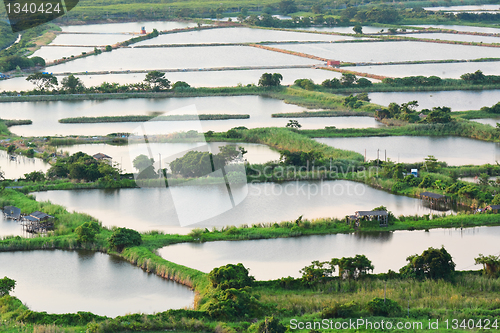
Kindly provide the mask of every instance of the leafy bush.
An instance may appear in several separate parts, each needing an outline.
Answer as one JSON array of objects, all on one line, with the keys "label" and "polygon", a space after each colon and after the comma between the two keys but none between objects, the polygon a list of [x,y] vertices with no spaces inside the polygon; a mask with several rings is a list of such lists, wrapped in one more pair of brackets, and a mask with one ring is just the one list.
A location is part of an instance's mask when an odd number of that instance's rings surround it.
[{"label": "leafy bush", "polygon": [[254,278],[250,276],[248,270],[240,262],[236,265],[232,264],[228,264],[219,268],[215,268],[209,273],[208,277],[212,285],[212,287],[222,289],[222,290],[232,288],[240,289],[252,285]]},{"label": "leafy bush", "polygon": [[367,309],[371,314],[375,316],[396,317],[400,315],[402,311],[401,306],[396,302],[390,299],[386,298],[385,300],[380,298],[374,298],[373,300],[369,301],[367,305]]},{"label": "leafy bush", "polygon": [[16,281],[5,276],[3,279],[0,279],[0,297],[6,295],[7,295],[15,288],[16,282]]},{"label": "leafy bush", "polygon": [[91,243],[95,241],[95,236],[99,233],[100,227],[100,225],[96,222],[92,221],[90,222],[86,222],[81,225],[75,229],[75,233],[77,234],[77,241],[81,243]]},{"label": "leafy bush", "polygon": [[430,247],[421,254],[423,255],[414,255],[407,257],[408,264],[400,269],[400,274],[407,278],[416,278],[421,279],[425,278],[438,279],[448,279],[452,277],[455,270],[455,265],[450,254],[446,251],[444,247],[440,249]]},{"label": "leafy bush", "polygon": [[142,239],[140,234],[136,231],[131,229],[123,228],[119,228],[114,231],[112,235],[108,240],[110,246],[120,252],[126,247],[138,246],[142,243]]},{"label": "leafy bush", "polygon": [[353,301],[345,303],[335,303],[333,306],[325,308],[321,313],[321,318],[325,319],[338,318],[350,318],[355,317],[358,312],[359,312],[360,308],[359,304]]}]

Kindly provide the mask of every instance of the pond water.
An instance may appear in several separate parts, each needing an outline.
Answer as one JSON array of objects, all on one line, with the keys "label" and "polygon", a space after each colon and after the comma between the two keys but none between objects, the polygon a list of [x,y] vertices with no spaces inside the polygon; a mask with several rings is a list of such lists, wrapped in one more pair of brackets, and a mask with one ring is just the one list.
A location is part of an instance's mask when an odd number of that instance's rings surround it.
[{"label": "pond water", "polygon": [[[13,126],[9,129],[14,133],[25,136],[66,135],[102,135],[119,132],[127,132],[134,133],[141,124],[137,122],[115,123],[61,124],[57,120],[68,117],[83,117],[133,115],[144,115],[153,112],[168,112],[172,114],[184,114],[192,110],[196,110],[198,114],[250,114],[250,119],[244,119],[197,121],[182,121],[148,122],[148,129],[150,134],[161,134],[199,129],[205,132],[209,130],[224,131],[237,126],[245,126],[249,128],[276,126],[282,127],[286,125],[289,119],[285,118],[271,118],[271,113],[300,112],[306,109],[291,104],[287,104],[280,100],[257,96],[241,96],[221,97],[209,97],[146,99],[133,99],[90,101],[23,102],[2,103],[2,117],[6,119],[31,119],[34,123],[30,125]],[[351,127],[375,127],[381,125],[373,117],[332,117],[330,118],[302,118],[298,121],[306,128],[323,128],[327,126],[335,126],[340,128]]]},{"label": "pond water", "polygon": [[480,69],[485,75],[500,75],[500,62],[461,62],[459,63],[446,63],[424,64],[391,65],[356,66],[348,67],[342,67],[345,69],[360,72],[393,77],[402,77],[423,75],[424,76],[430,76],[434,75],[443,78],[453,78],[458,79],[462,75],[466,73],[472,73]]},{"label": "pond water", "polygon": [[484,118],[482,119],[471,119],[471,121],[473,121],[484,124],[494,126],[492,127],[497,127],[497,123],[500,123],[500,118]]},{"label": "pond water", "polygon": [[[478,176],[474,176],[476,177],[459,177],[460,180],[475,183],[479,183],[480,180]],[[497,181],[495,180],[500,179],[500,177],[496,176],[491,176],[487,179],[491,181]]]},{"label": "pond water", "polygon": [[366,150],[366,154],[367,160],[375,160],[377,157],[377,150],[379,150],[379,159],[385,160],[385,151],[387,151],[387,158],[395,162],[409,163],[414,162],[423,162],[428,155],[433,155],[440,161],[446,162],[450,165],[480,165],[488,163],[494,164],[496,160],[500,160],[500,144],[465,138],[455,137],[422,137],[400,136],[392,136],[387,137],[329,138],[317,138],[316,140],[336,148],[352,150],[364,155]]},{"label": "pond water", "polygon": [[496,34],[500,33],[500,28],[481,27],[475,26],[471,26],[451,25],[414,25],[412,26],[418,27],[429,28],[446,29],[459,31],[474,32],[489,33]]},{"label": "pond water", "polygon": [[445,91],[423,92],[384,92],[368,93],[372,103],[388,106],[392,101],[399,104],[414,100],[419,102],[418,110],[425,109],[432,109],[432,107],[439,107],[446,106],[451,107],[452,111],[478,110],[484,106],[491,106],[495,104],[499,101],[499,90],[481,90],[477,91]]},{"label": "pond water", "polygon": [[500,10],[500,5],[463,5],[459,6],[445,6],[427,7],[423,7],[423,9],[431,11],[467,11],[474,10],[491,11],[495,11]]},{"label": "pond water", "polygon": [[[299,28],[296,29],[309,31],[328,32],[333,32],[342,33],[355,34],[353,30],[353,26],[345,27],[330,27],[315,26],[311,27]],[[362,26],[362,32],[365,34],[372,34],[381,32],[381,30],[387,31],[388,27]]]},{"label": "pond water", "polygon": [[61,29],[66,32],[76,32],[99,33],[105,32],[108,33],[122,33],[129,32],[140,33],[142,27],[146,27],[146,32],[148,33],[155,29],[159,31],[171,30],[197,26],[197,24],[192,22],[156,21],[141,21],[137,22],[117,23],[96,24],[61,26]]},{"label": "pond water", "polygon": [[263,29],[241,28],[237,27],[235,28],[222,28],[216,29],[200,30],[170,34],[161,35],[155,38],[147,40],[134,44],[134,46],[147,45],[174,44],[188,44],[211,43],[256,43],[270,41],[327,41],[352,40],[356,38],[336,35],[331,35],[285,31],[280,31]]},{"label": "pond water", "polygon": [[283,49],[297,52],[301,52],[325,58],[349,62],[368,62],[372,63],[385,62],[410,61],[436,60],[455,59],[475,59],[488,57],[495,58],[500,58],[500,48],[495,48],[476,46],[446,44],[430,43],[411,41],[390,41],[388,42],[363,42],[349,43],[321,44],[317,43],[305,44],[291,44],[281,45],[275,44],[271,46]]},{"label": "pond water", "polygon": [[13,221],[14,220],[4,218],[3,212],[0,209],[0,239],[4,236],[22,236],[24,235],[21,224],[19,222]]},{"label": "pond water", "polygon": [[[93,51],[93,47],[80,47],[58,46],[42,46],[40,49],[33,53],[31,57],[38,56],[43,58],[47,62],[51,62],[58,59],[62,59],[64,57],[68,58],[72,56],[80,55],[84,52],[88,52]],[[52,73],[54,67],[47,67],[45,70]]]},{"label": "pond water", "polygon": [[146,273],[139,268],[117,257],[89,251],[77,251],[46,250],[42,251],[0,252],[0,264],[2,276],[7,276],[17,282],[13,295],[19,298],[33,311],[45,311],[49,313],[75,313],[79,311],[86,311],[101,315],[113,317],[130,313],[153,313],[193,306],[194,300],[194,294],[189,288],[174,282],[166,280],[155,275]]},{"label": "pond water", "polygon": [[248,46],[212,46],[210,47],[187,47],[161,48],[123,48],[103,53],[97,56],[91,56],[46,68],[48,71],[56,73],[118,70],[150,70],[173,69],[193,69],[227,67],[272,66],[311,65],[322,63],[320,61],[266,50]]},{"label": "pond water", "polygon": [[[421,200],[403,196],[399,196],[371,188],[363,184],[349,181],[325,181],[321,182],[304,181],[298,182],[251,184],[231,187],[233,195],[242,195],[244,201],[232,208],[224,205],[227,195],[226,185],[184,186],[177,186],[169,188],[151,188],[104,190],[71,190],[39,192],[35,194],[38,201],[49,200],[54,203],[63,205],[70,211],[84,212],[102,221],[103,225],[132,228],[139,231],[154,230],[161,230],[171,233],[188,233],[190,228],[237,225],[294,220],[301,215],[308,219],[327,217],[343,218],[359,210],[367,210],[384,205],[397,216],[402,215],[426,214],[432,211],[423,205]],[[195,224],[185,223],[184,217],[188,215]],[[186,227],[180,228],[181,219]]]},{"label": "pond water", "polygon": [[4,172],[5,179],[14,179],[24,177],[24,174],[29,173],[33,171],[41,171],[46,172],[50,167],[50,165],[42,160],[37,158],[30,158],[25,156],[19,155],[15,155],[15,159],[10,158],[6,151],[0,149],[0,170]]},{"label": "pond water", "polygon": [[50,43],[53,45],[68,45],[77,46],[81,45],[86,46],[101,46],[112,45],[133,38],[134,36],[130,34],[60,34]]},{"label": "pond water", "polygon": [[500,37],[474,35],[452,34],[438,33],[418,33],[414,34],[406,34],[402,36],[407,37],[412,37],[422,39],[434,39],[441,40],[460,41],[481,43],[500,43]]},{"label": "pond water", "polygon": [[485,255],[499,254],[498,243],[500,236],[500,226],[459,229],[432,229],[427,232],[423,231],[404,231],[346,234],[262,240],[256,240],[232,242],[230,241],[178,244],[165,247],[159,250],[160,255],[167,260],[208,272],[212,269],[230,263],[243,263],[245,267],[250,268],[250,274],[255,276],[257,280],[267,280],[290,276],[297,278],[301,276],[299,270],[306,266],[310,265],[313,260],[328,261],[333,258],[352,257],[358,254],[365,254],[374,266],[374,273],[385,273],[390,269],[396,271],[407,264],[406,257],[415,254],[420,254],[429,247],[439,248],[443,245],[451,255],[456,265],[456,270],[476,270],[481,269],[483,265],[474,265],[474,258],[481,253]]},{"label": "pond water", "polygon": [[[283,76],[282,85],[291,85],[296,79],[305,78],[312,79],[317,85],[327,79],[337,78],[341,78],[342,74],[338,72],[333,71],[309,68],[286,68],[288,69],[245,70],[205,71],[168,72],[165,77],[169,79],[172,84],[177,81],[185,81],[193,87],[223,87],[252,84],[257,85],[261,75],[265,72],[278,72]],[[146,73],[133,73],[129,74],[75,75],[83,82],[86,87],[101,85],[104,82],[115,82],[121,84],[129,84],[141,82],[145,79]],[[6,80],[0,80],[0,91],[19,91],[32,90],[35,86],[26,80],[26,77],[19,77]],[[65,75],[57,75],[58,81],[61,82]]]},{"label": "pond water", "polygon": [[[145,149],[143,144],[137,144],[125,146],[116,146],[104,144],[85,144],[81,145],[65,146],[56,148],[59,151],[67,151],[71,154],[81,151],[90,155],[93,155],[100,152],[112,157],[114,163],[118,163],[123,171],[127,173],[138,172],[133,167],[132,162],[135,157],[143,153]],[[214,154],[219,153],[219,147],[229,145],[237,147],[243,147],[248,153],[243,156],[249,163],[258,164],[280,159],[280,154],[276,151],[271,150],[268,146],[260,144],[244,143],[208,142],[209,148]],[[149,145],[152,151],[161,153],[161,156],[165,157],[183,152],[199,146],[205,145],[205,143],[150,143]],[[158,160],[158,156],[155,156],[155,160]],[[166,167],[164,163],[161,166]],[[155,164],[156,169],[159,166]]]}]

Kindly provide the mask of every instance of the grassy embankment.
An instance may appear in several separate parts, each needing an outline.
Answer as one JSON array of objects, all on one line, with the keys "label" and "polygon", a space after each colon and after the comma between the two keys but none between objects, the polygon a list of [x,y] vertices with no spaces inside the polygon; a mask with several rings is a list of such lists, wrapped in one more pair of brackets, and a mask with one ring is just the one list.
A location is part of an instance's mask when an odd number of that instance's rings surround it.
[{"label": "grassy embankment", "polygon": [[456,136],[482,140],[484,141],[499,142],[500,140],[498,130],[491,126],[469,121],[458,121],[453,123],[443,124],[409,124],[400,126],[377,128],[343,129],[329,129],[307,130],[301,130],[300,133],[310,137],[359,137],[382,136]]},{"label": "grassy embankment", "polygon": [[96,123],[119,122],[134,122],[157,121],[181,121],[204,120],[217,120],[240,119],[246,119],[250,118],[250,115],[244,114],[201,114],[199,115],[141,115],[119,116],[88,117],[67,118],[59,119],[59,123]]},{"label": "grassy embankment", "polygon": [[[376,318],[366,311],[366,304],[375,297],[382,297],[384,288],[387,284],[387,297],[396,301],[404,308],[411,293],[412,300],[409,321],[452,318],[478,318],[486,316],[497,316],[498,301],[494,296],[500,289],[499,281],[473,273],[459,273],[453,282],[427,280],[423,281],[407,280],[382,275],[370,276],[360,281],[343,281],[336,278],[329,279],[326,283],[312,286],[304,286],[297,280],[280,280],[265,282],[256,282],[253,293],[260,296],[260,301],[272,309],[266,315],[275,314],[285,325],[292,317],[319,321],[330,311],[334,321],[344,318]],[[154,249],[179,242],[188,242],[269,238],[344,232],[353,232],[352,228],[342,221],[331,219],[311,221],[307,220],[276,223],[267,226],[260,224],[245,228],[227,227],[220,230],[195,231],[186,236],[170,235],[154,232],[142,234],[143,246],[128,248],[118,255],[149,272],[171,279],[192,287],[198,290],[197,305],[206,302],[208,281],[205,273],[170,262],[154,254]],[[111,319],[87,313],[54,315],[31,311],[15,299],[7,296],[0,299],[2,306],[0,312],[4,327],[12,328],[22,321],[22,326],[28,329],[34,326],[40,328],[55,324],[68,329],[97,328],[116,330],[130,329],[136,331],[163,328],[189,329],[193,324],[213,332],[218,322],[202,311],[173,310],[153,315],[130,315]],[[94,244],[78,244],[73,229],[81,223],[94,219],[84,214],[69,213],[61,206],[37,202],[13,190],[4,190],[1,194],[1,205],[16,205],[26,212],[38,209],[55,215],[57,219],[56,230],[43,237],[24,239],[19,237],[9,238],[0,241],[0,251],[44,249],[71,249],[88,248],[117,255],[107,248],[106,238],[111,234],[111,230],[102,227]],[[435,217],[430,221],[425,217],[407,224],[422,229],[436,226],[463,225],[463,218],[473,225],[478,220],[482,224],[489,219],[493,225],[500,222],[499,215],[470,215]],[[339,317],[334,309],[340,305],[346,305],[350,302],[350,312]],[[228,326],[238,326],[242,323],[227,321]],[[361,230],[382,230],[376,226]],[[405,320],[405,313],[394,317]],[[197,318],[194,322],[185,318]]]}]

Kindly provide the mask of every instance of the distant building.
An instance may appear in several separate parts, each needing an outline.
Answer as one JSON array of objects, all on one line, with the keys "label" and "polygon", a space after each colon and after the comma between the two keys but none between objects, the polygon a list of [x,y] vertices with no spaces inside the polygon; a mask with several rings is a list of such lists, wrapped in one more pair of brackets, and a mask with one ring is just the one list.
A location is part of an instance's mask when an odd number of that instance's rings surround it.
[{"label": "distant building", "polygon": [[4,216],[9,219],[17,220],[20,219],[21,215],[21,209],[13,206],[5,206],[3,210]]},{"label": "distant building", "polygon": [[327,60],[327,66],[336,67],[340,67],[340,61],[334,60]]},{"label": "distant building", "polygon": [[384,227],[388,226],[388,212],[383,210],[378,210],[380,211],[356,211],[354,216],[356,220],[356,226],[360,226],[360,219],[366,219],[371,221],[375,220],[379,221],[379,225],[380,227]]},{"label": "distant building", "polygon": [[418,169],[411,169],[411,175],[416,176],[414,177],[418,177]]},{"label": "distant building", "polygon": [[500,205],[489,205],[491,206],[487,206],[486,209],[487,210],[491,210],[495,213],[498,213],[500,209]]},{"label": "distant building", "polygon": [[98,153],[92,156],[95,160],[100,161],[102,161],[108,163],[108,164],[111,163],[112,159],[113,158],[105,154],[101,153]]}]

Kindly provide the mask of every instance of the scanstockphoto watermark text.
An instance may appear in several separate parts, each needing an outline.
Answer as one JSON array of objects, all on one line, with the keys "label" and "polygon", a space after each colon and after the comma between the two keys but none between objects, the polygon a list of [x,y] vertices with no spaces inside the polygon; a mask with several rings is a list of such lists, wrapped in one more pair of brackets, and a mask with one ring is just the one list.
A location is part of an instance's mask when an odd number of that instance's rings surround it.
[{"label": "scanstockphoto watermark text", "polygon": [[267,180],[280,179],[309,180],[307,179],[328,179],[339,178],[356,180],[357,179],[365,179],[377,177],[379,173],[379,168],[371,166],[370,167],[358,166],[357,167],[353,166],[314,166],[310,167],[309,165],[301,166],[282,166],[276,167],[271,165],[267,165],[262,168],[255,167],[254,165],[248,165],[248,171],[252,177],[259,179],[263,178]]},{"label": "scanstockphoto watermark text", "polygon": [[481,330],[496,331],[500,328],[498,319],[489,318],[473,319],[448,319],[444,320],[434,319],[410,321],[383,320],[377,321],[368,319],[358,318],[359,319],[339,320],[335,321],[331,319],[324,319],[320,321],[302,321],[295,319],[290,319],[290,330],[332,330],[336,331],[349,330],[424,330],[438,330],[442,329],[461,330]]},{"label": "scanstockphoto watermark text", "polygon": [[268,186],[262,186],[262,183],[258,182],[252,182],[248,183],[249,189],[250,187],[249,195],[256,196],[298,196],[309,199],[318,196],[363,196],[366,191],[366,187],[364,184],[356,183],[350,183],[346,182],[342,183],[335,183],[323,181],[307,183],[298,181],[288,182],[284,184],[279,184]]},{"label": "scanstockphoto watermark text", "polygon": [[352,319],[341,321],[335,321],[331,319],[324,319],[320,321],[300,321],[296,319],[290,319],[290,330],[301,330],[305,329],[310,330],[337,330],[335,331],[344,330],[390,330],[394,329],[401,330],[413,330],[434,329],[438,329],[439,325],[438,320],[433,321],[429,320],[425,322],[421,321],[398,321],[384,320],[376,321],[360,318],[356,319]]}]

